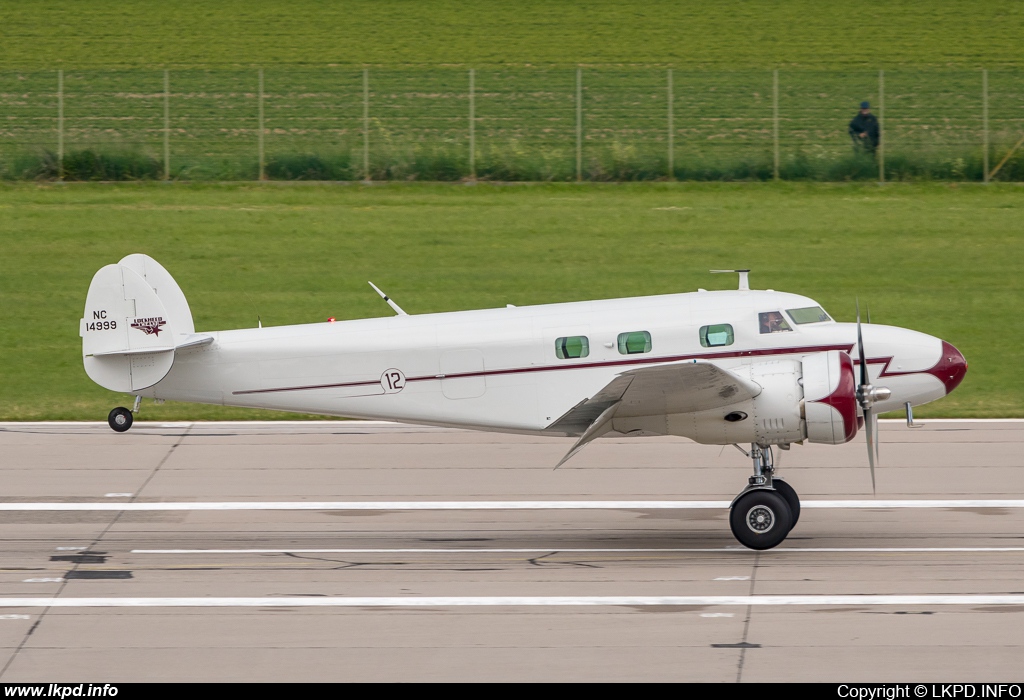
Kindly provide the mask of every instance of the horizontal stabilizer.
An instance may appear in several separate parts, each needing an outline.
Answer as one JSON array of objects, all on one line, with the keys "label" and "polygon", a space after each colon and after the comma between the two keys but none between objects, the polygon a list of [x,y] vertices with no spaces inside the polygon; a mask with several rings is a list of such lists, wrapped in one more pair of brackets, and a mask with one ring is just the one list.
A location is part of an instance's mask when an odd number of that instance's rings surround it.
[{"label": "horizontal stabilizer", "polygon": [[175,350],[179,349],[199,347],[211,344],[214,340],[213,336],[202,334],[194,334],[181,338],[175,346]]},{"label": "horizontal stabilizer", "polygon": [[168,345],[164,347],[155,347],[92,352],[92,356],[123,355],[131,355],[153,353],[169,352],[186,348],[190,348],[199,347],[211,344],[214,340],[213,336],[202,334],[194,334],[182,337],[182,341],[174,345]]},{"label": "horizontal stabilizer", "polygon": [[172,345],[165,347],[160,347],[137,349],[130,349],[103,351],[93,353],[88,357],[102,357],[120,355],[138,355],[171,352],[175,349]]}]

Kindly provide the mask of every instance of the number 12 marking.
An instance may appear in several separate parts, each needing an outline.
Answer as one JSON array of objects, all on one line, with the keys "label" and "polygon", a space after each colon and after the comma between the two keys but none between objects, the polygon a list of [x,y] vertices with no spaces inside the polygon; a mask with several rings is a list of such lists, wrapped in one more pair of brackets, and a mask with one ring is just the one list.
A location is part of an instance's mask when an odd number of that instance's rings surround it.
[{"label": "number 12 marking", "polygon": [[394,368],[390,368],[382,374],[380,382],[383,390],[385,394],[397,393],[404,389],[406,381],[406,377],[401,370]]}]

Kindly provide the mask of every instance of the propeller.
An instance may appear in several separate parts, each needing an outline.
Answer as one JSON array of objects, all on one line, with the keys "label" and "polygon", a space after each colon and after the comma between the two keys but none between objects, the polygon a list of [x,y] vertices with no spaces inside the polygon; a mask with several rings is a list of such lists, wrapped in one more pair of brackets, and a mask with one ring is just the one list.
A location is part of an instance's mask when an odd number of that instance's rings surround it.
[{"label": "propeller", "polygon": [[856,392],[856,396],[864,417],[869,463],[873,490],[873,494],[877,494],[875,471],[876,464],[879,460],[877,414],[871,409],[875,401],[888,399],[891,395],[891,391],[884,387],[875,388],[869,382],[867,366],[867,357],[865,351],[861,326],[859,299],[857,299],[857,339],[860,364],[860,381]]}]

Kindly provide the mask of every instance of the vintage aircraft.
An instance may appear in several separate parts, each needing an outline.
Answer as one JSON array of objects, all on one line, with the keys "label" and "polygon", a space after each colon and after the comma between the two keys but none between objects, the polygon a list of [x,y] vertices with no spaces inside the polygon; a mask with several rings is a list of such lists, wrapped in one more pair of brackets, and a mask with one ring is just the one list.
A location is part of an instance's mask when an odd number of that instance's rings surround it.
[{"label": "vintage aircraft", "polygon": [[409,315],[374,287],[399,315],[393,317],[196,333],[187,299],[169,273],[151,257],[135,253],[99,270],[92,279],[80,328],[86,372],[99,386],[136,396],[134,409],[114,408],[107,419],[115,431],[127,431],[143,397],[528,434],[578,437],[561,464],[598,436],[678,435],[707,445],[749,443],[754,475],[732,504],[730,522],[735,538],[748,547],[767,550],[783,541],[799,517],[800,502],[793,488],[774,474],[772,448],[807,442],[843,444],[865,427],[872,484],[877,456],[877,413],[905,407],[912,423],[911,407],[942,398],[960,384],[968,367],[962,354],[948,342],[909,329],[859,323],[837,323],[812,299],[794,294],[748,289],[748,271],[739,269],[740,289],[418,315]]}]

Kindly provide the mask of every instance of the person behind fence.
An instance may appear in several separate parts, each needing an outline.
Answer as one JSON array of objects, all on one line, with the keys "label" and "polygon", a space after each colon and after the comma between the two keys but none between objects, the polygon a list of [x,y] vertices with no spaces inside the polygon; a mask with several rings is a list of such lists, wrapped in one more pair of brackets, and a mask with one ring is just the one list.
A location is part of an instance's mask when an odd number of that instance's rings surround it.
[{"label": "person behind fence", "polygon": [[853,142],[854,150],[858,152],[862,151],[866,153],[874,154],[878,146],[880,132],[878,120],[871,112],[869,101],[861,102],[859,112],[849,124],[848,130]]}]

